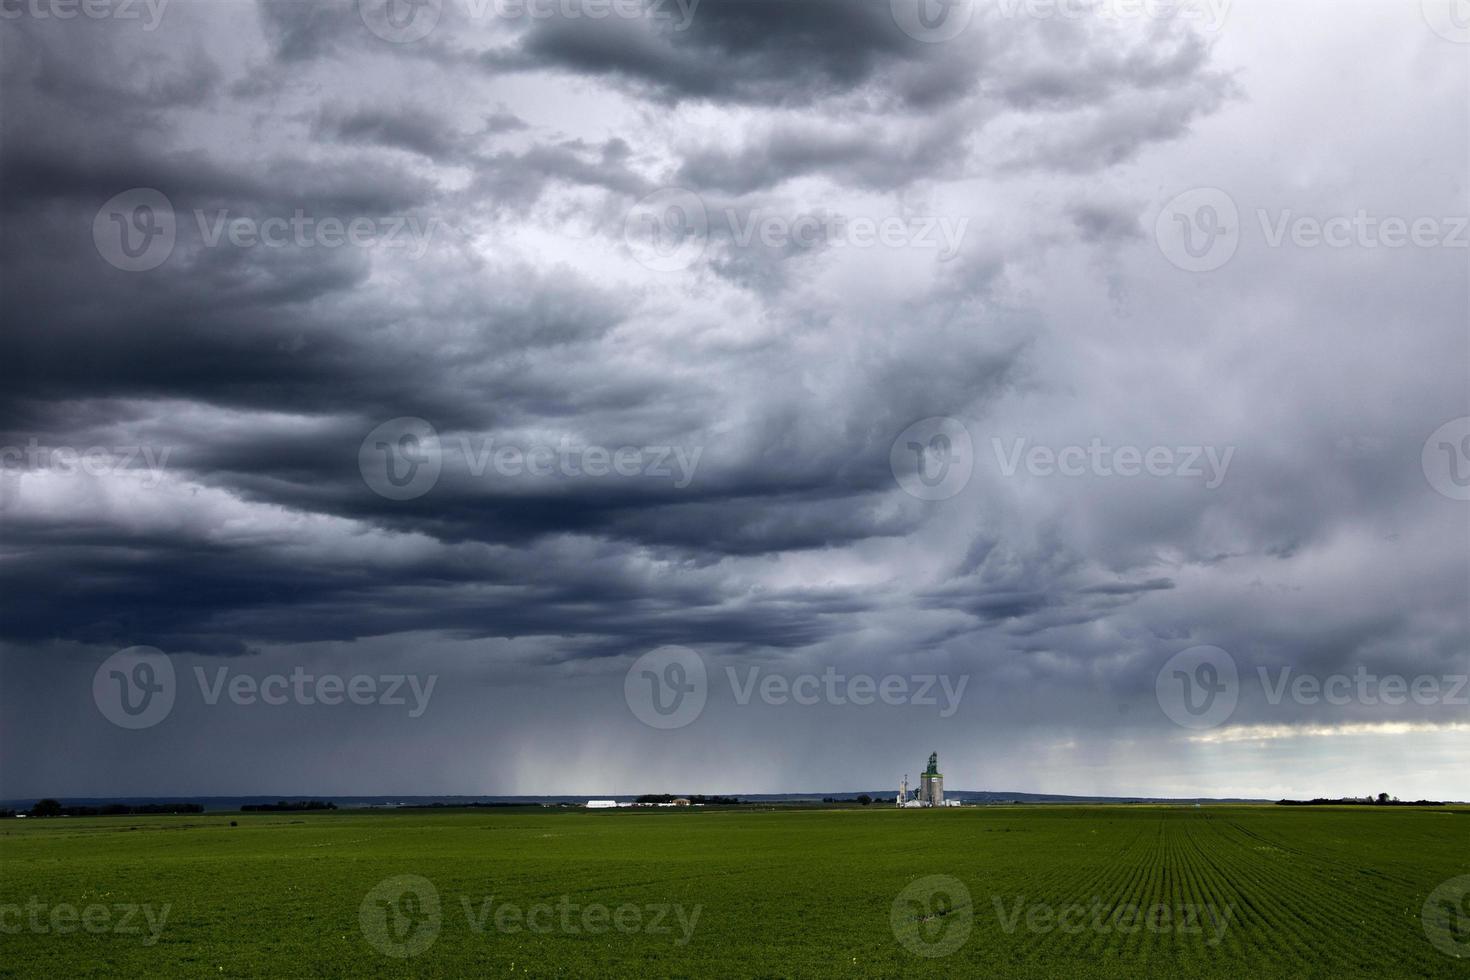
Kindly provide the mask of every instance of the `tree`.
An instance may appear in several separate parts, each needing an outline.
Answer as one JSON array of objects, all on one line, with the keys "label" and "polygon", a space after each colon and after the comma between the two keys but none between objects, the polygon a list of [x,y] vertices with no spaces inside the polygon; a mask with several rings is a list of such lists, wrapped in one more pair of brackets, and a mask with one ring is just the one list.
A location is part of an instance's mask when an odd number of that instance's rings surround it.
[{"label": "tree", "polygon": [[864,806],[870,805],[873,799],[867,794],[862,794],[857,797],[857,802]]},{"label": "tree", "polygon": [[1387,804],[1390,799],[1389,794],[1385,792],[1380,792],[1377,797],[1377,804]]},{"label": "tree", "polygon": [[61,815],[62,811],[61,805],[57,799],[46,798],[39,801],[33,807],[30,812],[31,816],[40,817],[51,817]]}]

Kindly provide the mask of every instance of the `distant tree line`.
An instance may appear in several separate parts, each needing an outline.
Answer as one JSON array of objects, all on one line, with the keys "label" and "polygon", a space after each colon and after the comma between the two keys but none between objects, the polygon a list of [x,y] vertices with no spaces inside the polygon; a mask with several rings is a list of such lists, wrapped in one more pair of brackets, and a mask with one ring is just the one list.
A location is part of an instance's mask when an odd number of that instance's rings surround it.
[{"label": "distant tree line", "polygon": [[822,803],[841,803],[846,802],[857,803],[864,806],[868,806],[873,802],[873,798],[867,794],[861,794],[853,798],[849,798],[823,797]]},{"label": "distant tree line", "polygon": [[[128,815],[193,814],[204,813],[202,804],[192,803],[107,804],[102,806],[64,805],[53,797],[39,801],[24,814],[30,817],[71,817]],[[11,818],[21,815],[17,810],[0,810],[0,819]]]},{"label": "distant tree line", "polygon": [[670,794],[645,794],[637,797],[635,802],[649,804],[670,803],[677,799],[688,799],[691,804],[724,805],[740,804],[742,800],[732,797],[716,796],[707,796],[695,794],[681,797]]},{"label": "distant tree line", "polygon": [[1277,805],[1290,806],[1338,805],[1379,806],[1445,806],[1445,802],[1424,800],[1412,801],[1402,801],[1385,793],[1379,793],[1376,797],[1370,796],[1359,798],[1316,798],[1306,801],[1284,799],[1277,801]]},{"label": "distant tree line", "polygon": [[298,801],[287,802],[283,800],[275,803],[251,804],[241,805],[241,812],[297,812],[327,810],[337,810],[336,804],[331,802],[318,800]]}]

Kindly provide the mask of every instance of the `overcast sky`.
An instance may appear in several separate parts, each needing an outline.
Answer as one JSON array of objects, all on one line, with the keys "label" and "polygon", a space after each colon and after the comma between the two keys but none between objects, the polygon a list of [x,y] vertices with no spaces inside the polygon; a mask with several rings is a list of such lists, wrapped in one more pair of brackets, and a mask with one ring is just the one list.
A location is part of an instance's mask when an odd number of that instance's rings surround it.
[{"label": "overcast sky", "polygon": [[325,2],[4,0],[0,8],[0,352],[0,795],[763,792],[894,789],[936,750],[951,789],[1264,797],[1350,794],[1470,799],[1470,247],[1470,27],[1454,2],[1201,0],[1171,14],[1154,4],[962,0],[416,0]]}]

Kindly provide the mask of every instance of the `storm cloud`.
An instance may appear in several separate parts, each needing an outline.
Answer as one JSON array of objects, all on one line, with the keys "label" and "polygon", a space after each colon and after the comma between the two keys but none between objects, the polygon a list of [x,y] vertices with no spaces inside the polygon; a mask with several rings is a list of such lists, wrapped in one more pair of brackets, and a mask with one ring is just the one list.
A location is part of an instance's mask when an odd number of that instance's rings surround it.
[{"label": "storm cloud", "polygon": [[[33,5],[0,22],[0,353],[0,555],[0,794],[757,791],[885,786],[938,747],[958,788],[1272,797],[1388,788],[1402,796],[1470,797],[1461,767],[1470,710],[1455,703],[1271,702],[1274,671],[1456,677],[1470,667],[1470,521],[1453,440],[1430,435],[1467,415],[1467,252],[1453,228],[1468,213],[1465,51],[1410,9],[1230,9],[1224,21],[1030,4],[956,4],[954,37],[893,0],[701,0],[697,3],[426,3],[410,22],[381,20],[383,2],[212,4],[174,0],[157,20],[40,16]],[[122,733],[95,714],[91,670],[114,650],[153,645],[180,663],[416,670],[446,677],[423,719],[185,708],[157,730]],[[719,689],[727,667],[968,676],[962,710],[943,720],[904,706],[785,708],[720,700],[676,738],[637,723],[623,697],[632,658],[672,643],[699,651]],[[1285,736],[1210,741],[1161,712],[1155,679],[1171,655],[1206,644],[1229,652],[1242,678],[1232,726],[1278,726]],[[1283,228],[1362,212],[1441,228],[1435,244],[1315,246]],[[912,482],[938,420],[965,476],[951,494]],[[410,445],[433,476],[418,485],[381,482],[382,455]],[[331,760],[360,750],[382,761],[375,772],[344,772]],[[1211,228],[1233,240],[1229,256],[1194,246]],[[1428,725],[1406,737],[1361,728],[1390,721]],[[44,717],[76,722],[60,740]]]}]

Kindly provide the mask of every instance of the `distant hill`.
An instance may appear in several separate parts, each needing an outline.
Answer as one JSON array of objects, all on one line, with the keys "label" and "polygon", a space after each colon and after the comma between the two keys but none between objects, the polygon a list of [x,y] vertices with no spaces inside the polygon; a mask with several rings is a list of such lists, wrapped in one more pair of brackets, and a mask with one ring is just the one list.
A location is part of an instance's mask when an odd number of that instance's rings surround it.
[{"label": "distant hill", "polygon": [[[1275,800],[1249,798],[1171,798],[1140,796],[1094,796],[1043,794],[1014,791],[980,791],[953,789],[946,787],[945,799],[979,803],[1019,802],[1024,803],[1190,803],[1269,803]],[[876,803],[891,802],[896,795],[896,789],[891,788],[884,790],[871,790],[793,794],[734,794],[746,801],[820,801],[823,797],[852,798],[863,792],[872,797]]]},{"label": "distant hill", "polygon": [[[69,806],[101,807],[110,805],[143,806],[154,804],[194,803],[211,812],[238,811],[243,807],[276,806],[282,803],[304,803],[311,800],[328,801],[343,809],[396,807],[400,806],[498,804],[581,804],[590,799],[609,799],[628,803],[649,792],[682,792],[681,787],[652,787],[635,794],[591,793],[568,795],[522,796],[387,795],[377,796],[345,796],[276,794],[255,796],[191,796],[94,798],[90,797],[64,797],[61,802]],[[1179,803],[1271,803],[1275,800],[1239,798],[1169,798],[1138,796],[1096,796],[1041,794],[1015,791],[984,791],[945,789],[946,799],[977,803]],[[820,802],[826,797],[851,799],[866,792],[877,806],[892,802],[897,790],[889,788],[882,790],[849,790],[776,794],[723,793],[747,803]],[[0,801],[0,809],[27,810],[37,802],[36,797]]]}]

